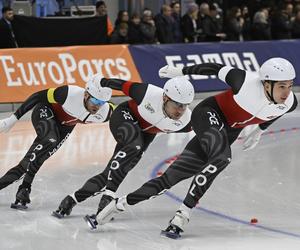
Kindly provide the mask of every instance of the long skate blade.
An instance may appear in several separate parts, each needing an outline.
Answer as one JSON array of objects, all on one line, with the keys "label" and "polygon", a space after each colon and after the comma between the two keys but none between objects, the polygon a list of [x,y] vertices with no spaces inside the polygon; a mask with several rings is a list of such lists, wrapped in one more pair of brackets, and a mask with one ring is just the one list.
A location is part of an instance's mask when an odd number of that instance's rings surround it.
[{"label": "long skate blade", "polygon": [[13,203],[12,202],[10,207],[13,209],[21,210],[25,210],[29,208],[25,205]]},{"label": "long skate blade", "polygon": [[97,216],[97,218],[99,225],[103,225],[113,220],[114,216],[117,212],[115,202],[115,200],[112,200]]},{"label": "long skate blade", "polygon": [[60,213],[56,211],[53,211],[51,215],[59,219],[61,219],[65,216]]},{"label": "long skate blade", "polygon": [[83,218],[88,225],[91,230],[93,230],[97,229],[97,224],[98,224],[95,219],[92,218],[88,215],[87,215]]},{"label": "long skate blade", "polygon": [[161,232],[161,236],[163,236],[173,239],[177,239],[181,237],[182,236],[178,233],[173,232],[169,231],[162,230]]}]

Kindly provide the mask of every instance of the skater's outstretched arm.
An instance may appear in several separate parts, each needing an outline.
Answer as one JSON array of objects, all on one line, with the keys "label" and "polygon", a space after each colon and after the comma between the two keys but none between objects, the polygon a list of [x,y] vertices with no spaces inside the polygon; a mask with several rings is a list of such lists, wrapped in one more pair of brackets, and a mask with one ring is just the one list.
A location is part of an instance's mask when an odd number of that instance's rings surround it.
[{"label": "skater's outstretched arm", "polygon": [[68,86],[63,86],[56,88],[52,88],[40,91],[33,94],[25,100],[25,101],[16,111],[16,112],[9,117],[4,119],[0,120],[0,132],[8,132],[20,118],[35,106],[36,104],[41,103],[58,103],[63,104],[66,99],[68,92]]},{"label": "skater's outstretched arm", "polygon": [[121,91],[126,95],[134,99],[137,104],[140,104],[144,97],[148,87],[148,84],[144,83],[140,83],[127,81],[119,79],[112,79],[102,78],[101,82],[101,86],[103,87],[107,87],[112,88],[112,89]]},{"label": "skater's outstretched arm", "polygon": [[56,103],[63,104],[65,101],[67,97],[68,91],[68,86],[65,86],[67,85],[56,88],[51,88],[40,91],[33,94],[28,98],[25,101],[17,110],[14,114],[15,115],[17,119],[19,119],[30,110],[38,103],[47,103],[45,104]]},{"label": "skater's outstretched arm", "polygon": [[191,66],[181,67],[175,67],[167,65],[163,67],[159,70],[159,76],[162,78],[172,78],[177,76],[190,75],[217,75],[219,79],[223,81],[231,87],[234,94],[238,93],[246,78],[246,71],[241,69],[235,68],[221,64],[215,63],[202,63],[204,64],[199,64]]}]

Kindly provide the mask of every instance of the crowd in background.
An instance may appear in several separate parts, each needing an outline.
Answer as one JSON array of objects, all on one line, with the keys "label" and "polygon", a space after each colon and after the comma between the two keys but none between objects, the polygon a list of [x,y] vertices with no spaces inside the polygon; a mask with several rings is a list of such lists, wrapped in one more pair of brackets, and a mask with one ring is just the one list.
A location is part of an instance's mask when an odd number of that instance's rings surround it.
[{"label": "crowd in background", "polygon": [[300,38],[300,3],[294,3],[291,1],[284,1],[277,5],[262,5],[251,15],[247,6],[234,6],[224,12],[215,1],[208,2],[204,2],[199,5],[195,3],[191,3],[188,7],[187,12],[181,17],[180,4],[177,2],[173,2],[169,5],[164,4],[161,8],[161,12],[155,15],[149,9],[145,9],[141,15],[135,13],[130,16],[126,10],[121,10],[115,23],[113,31],[111,35],[111,43],[128,43],[132,44],[155,43],[182,43],[207,42],[230,41],[266,40],[277,39],[295,39]]},{"label": "crowd in background", "polygon": [[[256,9],[250,11],[246,5],[241,5],[232,6],[224,11],[220,6],[219,1],[200,1],[188,4],[186,13],[181,16],[181,6],[177,1],[162,5],[160,13],[154,13],[149,9],[144,9],[142,13],[135,13],[129,14],[128,10],[120,10],[116,19],[113,23],[107,15],[107,7],[104,1],[100,1],[96,2],[96,16],[107,16],[107,30],[110,44],[155,44],[178,43],[210,42],[229,41],[240,41],[282,39],[295,39],[300,38],[300,1],[275,1],[256,1]],[[13,19],[10,8],[3,8],[3,18],[10,16],[8,20],[1,21],[9,24]],[[6,15],[9,11],[10,15]]]},{"label": "crowd in background", "polygon": [[[300,1],[283,1],[278,4],[278,1],[269,1],[267,5],[261,2],[261,6],[256,6],[257,10],[251,15],[247,6],[233,6],[225,12],[222,10],[216,1],[202,2],[201,4],[193,3],[189,4],[185,14],[181,17],[181,7],[179,3],[175,1],[168,5],[166,4],[161,7],[161,12],[157,14],[152,13],[151,9],[145,9],[141,15],[134,13],[130,16],[126,10],[120,10],[117,17],[111,37],[111,43],[128,43],[132,44],[155,43],[185,43],[202,42],[263,40],[300,38]],[[100,1],[96,5],[105,6],[105,3]]]}]

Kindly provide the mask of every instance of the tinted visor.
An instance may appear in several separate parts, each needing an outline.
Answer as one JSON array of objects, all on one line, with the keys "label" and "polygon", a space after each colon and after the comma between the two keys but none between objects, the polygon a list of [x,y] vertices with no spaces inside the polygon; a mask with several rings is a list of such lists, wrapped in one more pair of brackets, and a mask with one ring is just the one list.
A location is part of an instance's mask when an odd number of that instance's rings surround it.
[{"label": "tinted visor", "polygon": [[89,99],[90,102],[94,105],[101,106],[105,104],[107,102],[93,97],[91,96]]}]

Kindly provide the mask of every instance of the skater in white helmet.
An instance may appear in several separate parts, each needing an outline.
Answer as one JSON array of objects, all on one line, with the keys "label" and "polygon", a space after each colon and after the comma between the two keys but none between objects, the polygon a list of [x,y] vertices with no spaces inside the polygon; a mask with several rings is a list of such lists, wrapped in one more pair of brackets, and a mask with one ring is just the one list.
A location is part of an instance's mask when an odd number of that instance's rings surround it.
[{"label": "skater in white helmet", "polygon": [[170,78],[185,75],[217,75],[219,79],[228,84],[231,88],[215,96],[209,97],[197,105],[192,113],[191,122],[196,135],[187,145],[183,152],[168,168],[163,175],[147,182],[137,190],[123,197],[113,200],[98,214],[98,222],[103,225],[114,213],[124,211],[127,205],[134,205],[162,193],[184,179],[194,177],[183,203],[170,221],[168,227],[161,233],[172,238],[178,238],[189,220],[191,210],[208,189],[218,174],[222,172],[231,161],[231,145],[237,138],[243,128],[250,125],[254,127],[246,134],[243,144],[243,150],[249,150],[256,146],[263,132],[276,120],[288,112],[292,112],[297,107],[297,100],[292,91],[293,81],[296,76],[294,68],[290,62],[282,58],[271,58],[262,65],[258,73],[243,70],[215,63],[208,63],[181,68],[166,66],[160,70],[160,76]]},{"label": "skater in white helmet", "polygon": [[36,174],[42,165],[50,156],[54,154],[67,139],[77,123],[102,123],[108,121],[113,110],[114,105],[108,102],[112,94],[112,90],[106,87],[102,87],[99,82],[99,75],[94,75],[86,84],[86,89],[77,86],[71,85],[66,85],[59,87],[46,89],[33,94],[18,108],[16,112],[9,117],[0,121],[0,132],[8,132],[14,125],[24,114],[33,109],[31,120],[37,135],[32,145],[24,157],[17,166],[10,169],[5,175],[0,178],[0,190],[4,188],[24,176],[22,183],[19,187],[16,196],[16,202],[11,204],[11,208],[22,209],[26,209],[30,199],[31,185]]},{"label": "skater in white helmet", "polygon": [[52,215],[61,218],[65,215],[69,215],[72,209],[75,205],[104,190],[105,191],[100,201],[97,212],[95,215],[85,217],[90,226],[95,228],[97,223],[96,216],[101,210],[115,198],[115,193],[122,182],[130,170],[134,168],[150,144],[158,133],[189,132],[192,130],[190,121],[191,115],[191,111],[187,106],[193,101],[194,95],[194,90],[193,86],[185,77],[181,76],[168,80],[162,88],[151,84],[130,82],[117,79],[102,79],[101,82],[102,87],[108,87],[116,90],[120,90],[132,99],[119,105],[113,113],[110,120],[110,129],[117,143],[113,154],[104,171],[88,180],[83,186],[73,194],[66,196],[61,202],[58,209]]}]

